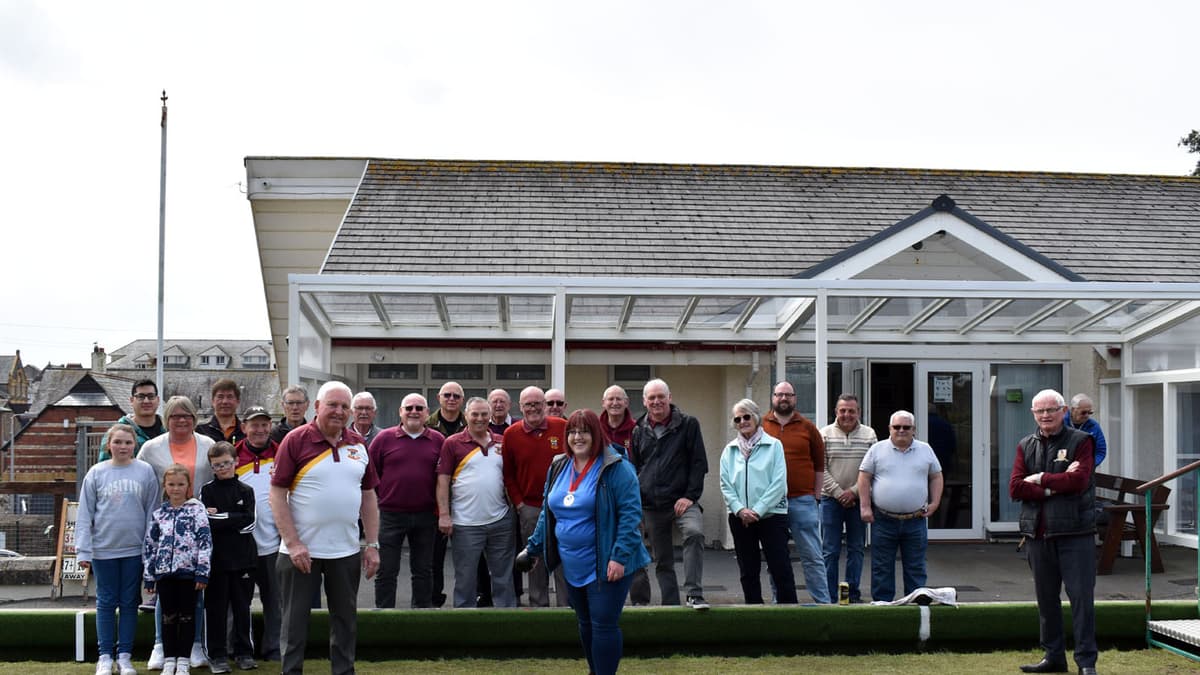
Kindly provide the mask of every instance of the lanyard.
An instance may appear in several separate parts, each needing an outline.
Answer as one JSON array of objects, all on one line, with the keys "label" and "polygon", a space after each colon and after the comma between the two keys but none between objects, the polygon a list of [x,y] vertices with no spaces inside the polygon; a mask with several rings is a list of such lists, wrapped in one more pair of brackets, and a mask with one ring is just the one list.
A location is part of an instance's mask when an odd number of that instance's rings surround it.
[{"label": "lanyard", "polygon": [[598,455],[594,455],[586,464],[582,472],[577,475],[571,482],[569,487],[568,492],[573,494],[576,490],[595,462]]}]

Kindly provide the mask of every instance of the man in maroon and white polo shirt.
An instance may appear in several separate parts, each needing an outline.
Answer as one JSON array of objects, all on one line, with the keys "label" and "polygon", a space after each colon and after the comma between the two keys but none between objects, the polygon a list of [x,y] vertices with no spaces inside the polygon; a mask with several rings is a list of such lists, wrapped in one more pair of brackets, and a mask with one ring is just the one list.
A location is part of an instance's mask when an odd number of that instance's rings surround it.
[{"label": "man in maroon and white polo shirt", "polygon": [[[369,460],[362,436],[348,428],[351,412],[352,391],[343,383],[331,380],[322,386],[314,403],[315,420],[289,433],[277,452],[269,500],[282,541],[277,564],[283,609],[281,672],[302,672],[313,593],[323,580],[330,617],[332,672],[353,672],[356,642],[356,603],[361,567],[370,579],[379,567],[378,534],[379,515],[376,495],[377,473],[368,470]],[[357,521],[361,518],[367,541],[365,552],[360,553]]]},{"label": "man in maroon and white polo shirt", "polygon": [[499,607],[516,607],[512,576],[515,541],[511,512],[505,493],[503,474],[502,438],[489,430],[490,409],[486,400],[476,397],[466,403],[467,429],[447,438],[443,444],[438,466],[437,500],[439,514],[438,527],[451,540],[455,573],[454,607],[477,607],[477,572],[480,556],[485,554],[491,581],[494,606]]}]

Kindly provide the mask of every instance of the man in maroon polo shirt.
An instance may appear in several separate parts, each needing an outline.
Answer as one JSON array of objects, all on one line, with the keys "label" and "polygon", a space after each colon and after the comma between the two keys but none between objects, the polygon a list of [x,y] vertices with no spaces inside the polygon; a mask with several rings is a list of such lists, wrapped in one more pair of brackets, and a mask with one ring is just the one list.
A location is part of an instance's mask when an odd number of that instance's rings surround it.
[{"label": "man in maroon polo shirt", "polygon": [[434,537],[437,527],[436,503],[437,465],[444,437],[438,432],[425,427],[428,411],[426,399],[421,394],[411,393],[402,400],[399,411],[400,425],[380,431],[369,447],[370,466],[379,476],[378,494],[380,514],[380,570],[375,579],[375,607],[380,608],[394,608],[402,546],[405,538],[409,540],[412,595],[411,608],[428,608],[432,606],[432,574]]},{"label": "man in maroon polo shirt", "polygon": [[[549,416],[545,406],[546,396],[540,388],[531,385],[522,391],[519,398],[523,419],[515,423],[506,430],[504,436],[505,461],[503,466],[505,487],[517,511],[520,524],[520,535],[516,548],[522,548],[536,526],[541,510],[547,474],[553,457],[566,451],[566,420]],[[529,572],[528,588],[530,606],[549,607],[548,574],[544,564],[539,564]],[[564,580],[557,580],[558,606],[566,606],[566,586]]]},{"label": "man in maroon polo shirt", "polygon": [[[361,567],[367,578],[372,578],[379,567],[377,474],[369,469],[369,457],[361,436],[347,428],[351,413],[352,391],[343,383],[331,380],[322,386],[314,403],[315,420],[289,433],[277,451],[269,501],[282,540],[277,563],[282,603],[281,672],[302,673],[314,589],[323,583],[329,612],[331,668],[334,673],[353,672],[356,646],[356,603]],[[358,521],[360,517],[368,543],[360,554]]]}]

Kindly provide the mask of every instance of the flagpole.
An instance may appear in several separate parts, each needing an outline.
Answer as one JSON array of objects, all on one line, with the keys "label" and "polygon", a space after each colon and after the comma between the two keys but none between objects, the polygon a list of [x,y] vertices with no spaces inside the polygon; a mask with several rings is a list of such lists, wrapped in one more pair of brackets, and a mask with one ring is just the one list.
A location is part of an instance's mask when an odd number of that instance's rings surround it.
[{"label": "flagpole", "polygon": [[162,93],[161,128],[159,230],[158,273],[157,331],[156,386],[159,396],[159,411],[163,409],[164,384],[163,379],[164,339],[164,277],[165,245],[166,181],[167,157],[167,96],[164,88]]}]

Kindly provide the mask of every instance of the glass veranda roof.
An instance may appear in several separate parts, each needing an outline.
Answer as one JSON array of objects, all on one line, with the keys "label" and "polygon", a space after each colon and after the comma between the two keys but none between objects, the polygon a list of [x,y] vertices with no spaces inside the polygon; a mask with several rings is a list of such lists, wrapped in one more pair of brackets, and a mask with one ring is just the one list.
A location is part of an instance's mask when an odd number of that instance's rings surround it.
[{"label": "glass veranda roof", "polygon": [[811,341],[820,329],[828,342],[1124,342],[1167,322],[1200,311],[1200,284],[1101,283],[1097,282],[973,282],[785,279],[566,277],[446,277],[291,275],[289,287],[319,331],[332,338],[410,339],[553,339],[559,325],[567,340],[771,343],[784,339]]}]

